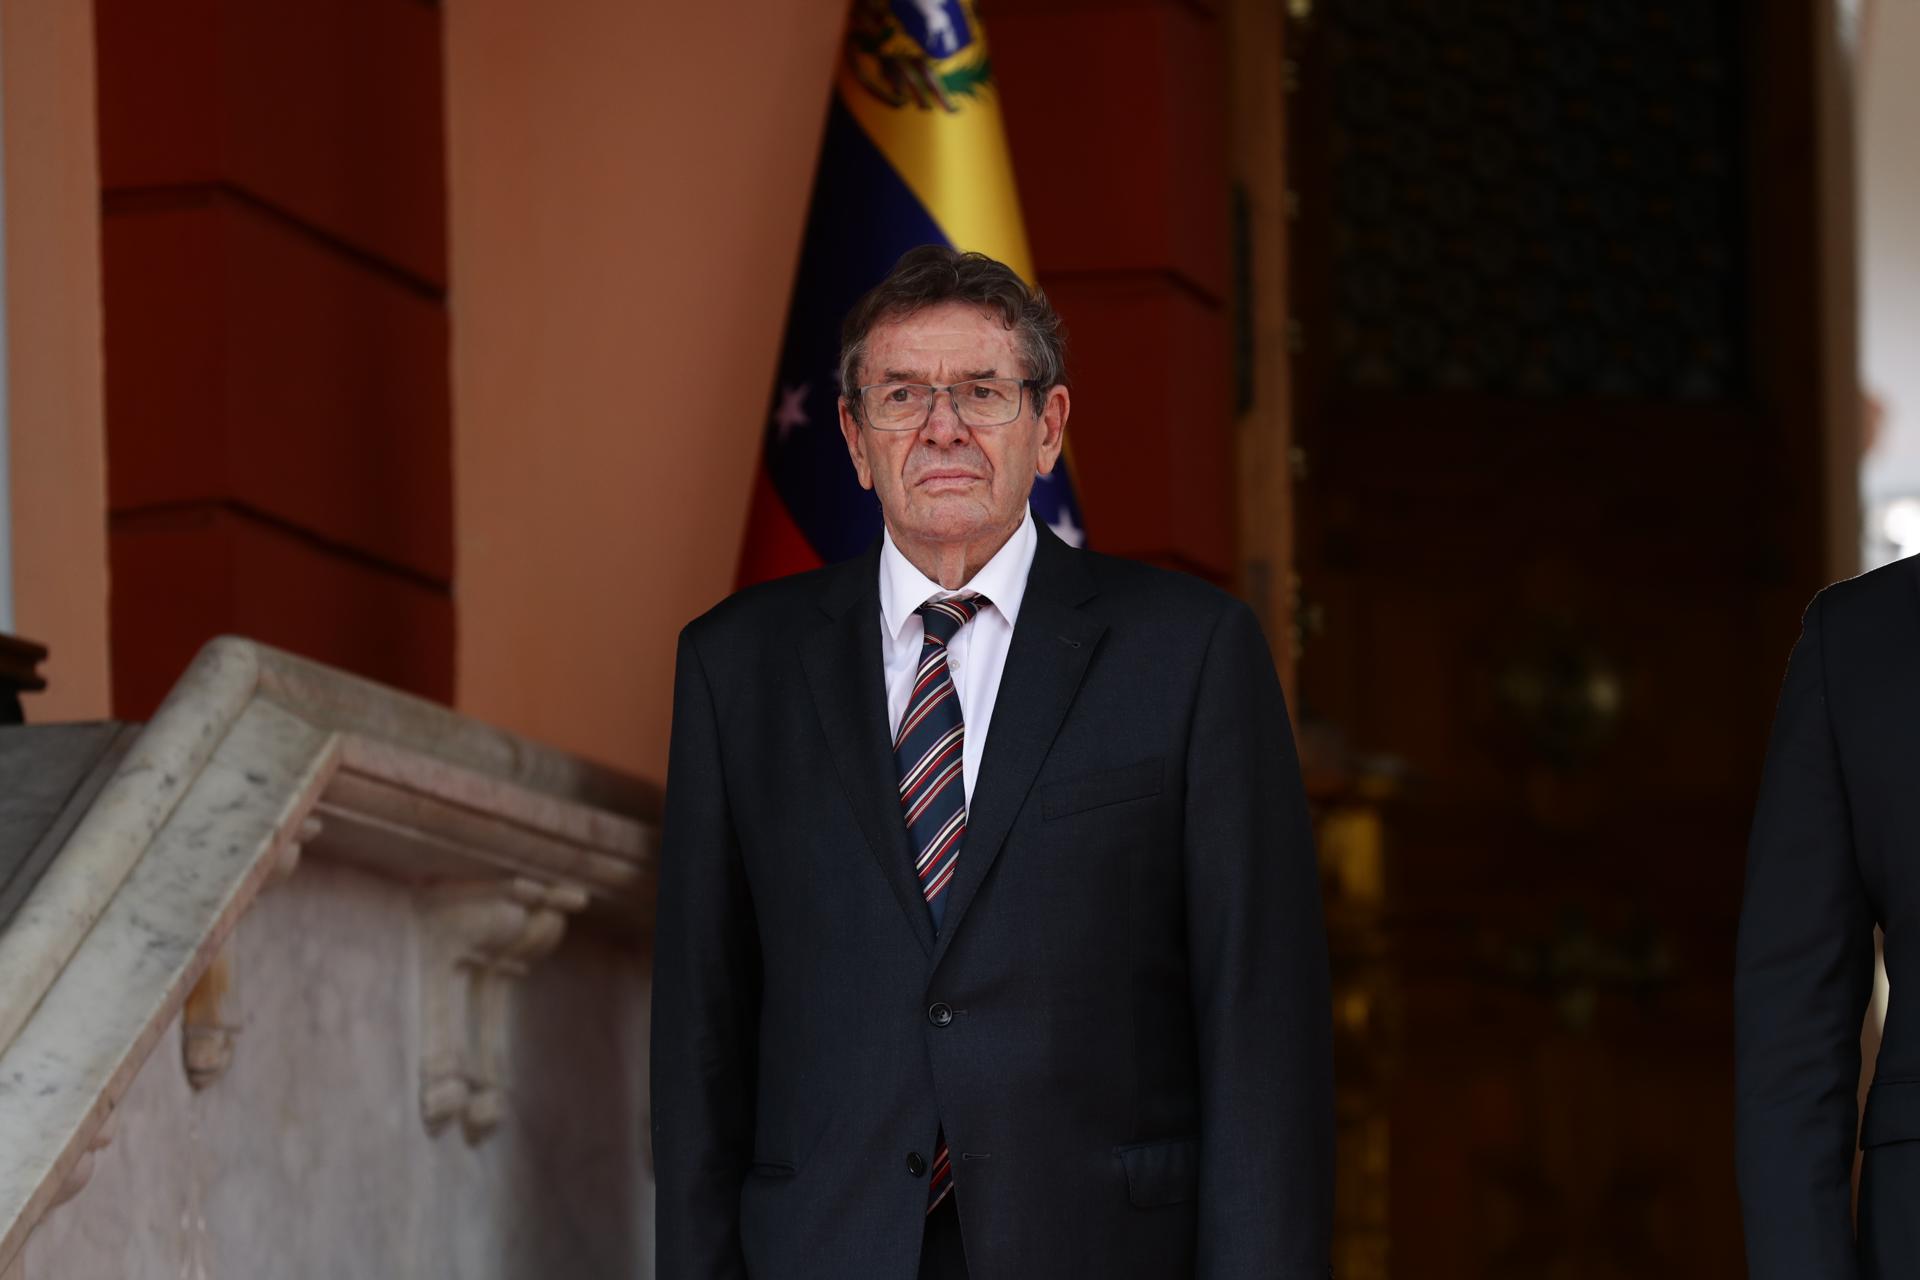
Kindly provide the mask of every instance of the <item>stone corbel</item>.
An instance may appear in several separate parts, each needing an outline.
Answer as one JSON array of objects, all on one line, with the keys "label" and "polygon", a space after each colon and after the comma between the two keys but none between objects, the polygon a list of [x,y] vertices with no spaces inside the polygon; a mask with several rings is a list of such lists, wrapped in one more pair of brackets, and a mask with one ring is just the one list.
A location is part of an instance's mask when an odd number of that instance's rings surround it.
[{"label": "stone corbel", "polygon": [[[80,1156],[69,1169],[57,1192],[42,1213],[41,1220],[76,1197],[85,1187],[93,1175],[97,1153],[106,1148],[112,1140],[117,1126],[117,1109],[109,1108],[87,1142]],[[21,1248],[7,1264],[0,1268],[0,1280],[25,1280],[26,1249]]]},{"label": "stone corbel", "polygon": [[[204,1090],[219,1080],[231,1064],[237,1027],[227,1003],[233,982],[229,941],[218,952],[190,993],[182,1013],[182,1052],[186,1073],[193,1089]],[[287,840],[276,853],[265,887],[271,887],[287,880],[298,866],[303,847],[317,839],[323,830],[321,820],[310,816],[302,821],[296,838]]]},{"label": "stone corbel", "polygon": [[80,1157],[74,1164],[48,1207],[49,1212],[73,1199],[89,1182],[94,1170],[96,1154],[110,1144],[116,1130],[117,1110],[110,1108],[87,1143]]},{"label": "stone corbel", "polygon": [[182,1016],[182,1050],[185,1070],[190,1084],[196,1090],[203,1090],[221,1078],[231,1063],[236,1028],[228,1019],[223,1003],[231,986],[230,944],[222,947],[189,994]]},{"label": "stone corbel", "polygon": [[469,1142],[479,1143],[497,1127],[502,1117],[509,984],[560,943],[567,915],[583,909],[589,897],[577,886],[547,884],[524,876],[508,879],[445,885],[426,891],[423,913],[421,1108],[427,1131],[437,1133],[458,1117]]}]

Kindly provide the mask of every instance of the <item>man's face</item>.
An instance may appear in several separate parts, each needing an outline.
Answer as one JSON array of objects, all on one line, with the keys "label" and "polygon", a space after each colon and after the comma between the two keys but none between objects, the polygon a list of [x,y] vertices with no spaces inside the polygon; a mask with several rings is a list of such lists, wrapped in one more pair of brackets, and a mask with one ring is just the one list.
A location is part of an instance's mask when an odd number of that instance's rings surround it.
[{"label": "man's face", "polygon": [[[1060,453],[1069,404],[1064,386],[1048,391],[1027,391],[1018,417],[1002,426],[971,428],[956,417],[949,394],[937,394],[928,421],[917,430],[880,431],[855,420],[849,400],[858,390],[848,387],[840,402],[841,425],[861,486],[875,490],[896,543],[994,543],[1007,537],[1023,517],[1035,475],[1049,474]],[[943,386],[976,378],[1023,378],[1028,372],[1016,349],[1014,333],[990,313],[972,304],[944,303],[875,325],[869,335],[858,383],[909,382]]]}]

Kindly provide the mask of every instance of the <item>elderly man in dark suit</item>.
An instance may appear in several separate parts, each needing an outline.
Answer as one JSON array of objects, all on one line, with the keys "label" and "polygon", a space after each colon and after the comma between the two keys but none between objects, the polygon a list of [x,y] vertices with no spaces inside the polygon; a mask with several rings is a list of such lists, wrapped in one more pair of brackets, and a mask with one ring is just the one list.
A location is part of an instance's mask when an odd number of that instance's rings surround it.
[{"label": "elderly man in dark suit", "polygon": [[[1764,1280],[1866,1280],[1920,1276],[1920,1030],[1905,1015],[1904,993],[1920,990],[1920,958],[1911,947],[1909,908],[1920,904],[1920,793],[1920,559],[1908,559],[1831,587],[1810,604],[1781,694],[1752,834],[1737,953],[1736,993],[1738,1171],[1751,1276]],[[1884,926],[1892,1000],[1863,1119],[1857,1106],[1862,1024],[1873,984],[1875,925]],[[1856,1136],[1863,1150],[1856,1233],[1850,1200]]]},{"label": "elderly man in dark suit", "polygon": [[910,253],[850,316],[843,342],[841,424],[860,482],[878,494],[886,532],[860,560],[744,590],[686,628],[680,643],[656,938],[652,1095],[661,1280],[890,1277],[1316,1279],[1328,1272],[1332,1112],[1327,958],[1311,841],[1287,712],[1257,621],[1237,600],[1189,577],[1071,549],[1028,515],[1030,486],[1058,460],[1069,409],[1059,325],[1045,299],[997,261],[931,246]]}]

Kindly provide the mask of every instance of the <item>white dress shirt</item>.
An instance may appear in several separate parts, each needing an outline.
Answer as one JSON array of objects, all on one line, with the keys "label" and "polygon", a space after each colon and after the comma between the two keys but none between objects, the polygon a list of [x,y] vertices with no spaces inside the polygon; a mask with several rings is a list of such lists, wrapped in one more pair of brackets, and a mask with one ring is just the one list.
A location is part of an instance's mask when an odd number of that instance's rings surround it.
[{"label": "white dress shirt", "polygon": [[908,701],[924,642],[924,626],[914,611],[927,601],[970,592],[985,596],[991,603],[960,629],[948,646],[948,663],[964,720],[963,785],[969,805],[1010,643],[1038,540],[1030,517],[1023,520],[1001,549],[958,591],[947,591],[925,576],[897,549],[889,533],[884,533],[879,572],[880,619],[890,734],[896,733]]}]

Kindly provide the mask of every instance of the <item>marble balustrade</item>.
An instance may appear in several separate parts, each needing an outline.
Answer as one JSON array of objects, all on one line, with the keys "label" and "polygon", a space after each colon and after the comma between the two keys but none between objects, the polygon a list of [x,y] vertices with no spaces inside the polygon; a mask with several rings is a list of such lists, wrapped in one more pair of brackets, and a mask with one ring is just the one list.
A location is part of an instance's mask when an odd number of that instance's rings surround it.
[{"label": "marble balustrade", "polygon": [[415,699],[243,640],[211,643],[117,765],[0,935],[0,1278],[67,1278],[640,1276],[650,1273],[653,1195],[646,1157],[647,946],[658,796],[650,787]]}]

